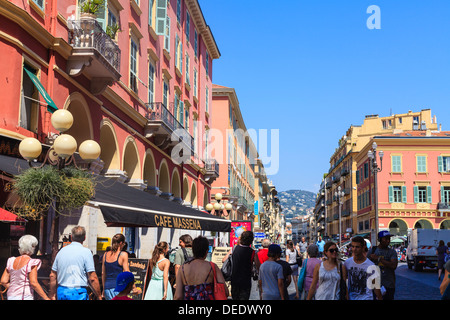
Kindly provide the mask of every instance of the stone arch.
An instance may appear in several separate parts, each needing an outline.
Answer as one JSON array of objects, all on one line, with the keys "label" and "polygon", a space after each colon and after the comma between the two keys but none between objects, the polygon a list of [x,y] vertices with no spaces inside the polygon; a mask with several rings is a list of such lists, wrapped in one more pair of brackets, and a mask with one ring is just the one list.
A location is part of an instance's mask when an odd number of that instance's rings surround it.
[{"label": "stone arch", "polygon": [[173,173],[172,171],[171,188],[171,192],[174,196],[176,198],[180,198],[181,200],[181,182],[179,173],[177,168],[174,168]]},{"label": "stone arch", "polygon": [[101,123],[100,130],[100,141],[101,153],[100,158],[104,163],[104,169],[105,171],[113,169],[120,170],[120,161],[119,148],[117,140],[117,136],[113,125],[109,119],[103,119]]},{"label": "stone arch", "polygon": [[155,160],[152,152],[150,149],[146,149],[145,157],[143,167],[143,180],[147,182],[145,183],[149,186],[157,186],[157,182],[156,167]]},{"label": "stone arch", "polygon": [[430,220],[426,219],[419,219],[414,223],[414,227],[412,228],[416,229],[420,228],[425,229],[432,229],[434,228],[433,224]]},{"label": "stone arch", "polygon": [[189,184],[187,176],[185,175],[183,179],[183,199],[185,203],[190,202],[190,199],[189,194],[190,196],[189,189]]},{"label": "stone arch", "polygon": [[170,193],[171,190],[170,185],[170,180],[169,171],[167,163],[165,159],[163,159],[160,164],[159,169],[158,186],[161,191],[165,193]]},{"label": "stone arch", "polygon": [[447,220],[443,220],[439,225],[439,228],[442,229],[450,229],[450,219],[445,219]]},{"label": "stone arch", "polygon": [[396,218],[396,219],[391,220],[389,224],[389,232],[394,235],[399,235],[406,236],[408,233],[408,225],[406,221],[405,220]]},{"label": "stone arch", "polygon": [[75,93],[70,94],[66,100],[64,105],[64,109],[68,110],[72,114],[74,121],[72,126],[68,131],[64,132],[74,137],[77,142],[78,147],[84,140],[93,140],[93,131],[92,120],[90,111],[89,106],[86,100],[82,94],[78,92],[73,92]]},{"label": "stone arch", "polygon": [[190,194],[190,201],[192,205],[192,206],[197,207],[198,205],[197,189],[195,181],[193,181],[191,185]]},{"label": "stone arch", "polygon": [[139,154],[136,142],[134,138],[130,136],[128,136],[125,141],[124,145],[123,158],[123,165],[122,170],[126,172],[128,179],[132,180],[136,180],[140,179],[140,171],[141,173],[140,165]]}]

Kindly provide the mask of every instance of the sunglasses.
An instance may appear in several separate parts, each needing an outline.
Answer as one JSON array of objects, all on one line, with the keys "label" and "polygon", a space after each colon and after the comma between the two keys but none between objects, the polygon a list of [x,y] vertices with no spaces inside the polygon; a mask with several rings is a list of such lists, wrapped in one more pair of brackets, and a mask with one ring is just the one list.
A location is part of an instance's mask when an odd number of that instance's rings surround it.
[{"label": "sunglasses", "polygon": [[337,249],[330,249],[328,250],[330,253],[334,253],[334,252],[338,253],[340,251]]}]

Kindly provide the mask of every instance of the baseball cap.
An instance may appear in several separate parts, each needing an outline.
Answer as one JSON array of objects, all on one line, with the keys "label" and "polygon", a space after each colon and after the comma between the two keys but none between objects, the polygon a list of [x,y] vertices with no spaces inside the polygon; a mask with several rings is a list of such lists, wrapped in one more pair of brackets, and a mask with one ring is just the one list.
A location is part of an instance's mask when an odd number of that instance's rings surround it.
[{"label": "baseball cap", "polygon": [[277,254],[281,254],[281,247],[279,245],[275,244],[271,244],[268,248],[268,252]]},{"label": "baseball cap", "polygon": [[120,292],[124,290],[129,284],[129,283],[134,282],[134,275],[130,272],[121,272],[117,277],[116,282],[116,286],[115,290],[116,292]]},{"label": "baseball cap", "polygon": [[384,230],[382,232],[381,230],[378,234],[378,239],[389,236],[393,236],[388,232],[390,231]]}]

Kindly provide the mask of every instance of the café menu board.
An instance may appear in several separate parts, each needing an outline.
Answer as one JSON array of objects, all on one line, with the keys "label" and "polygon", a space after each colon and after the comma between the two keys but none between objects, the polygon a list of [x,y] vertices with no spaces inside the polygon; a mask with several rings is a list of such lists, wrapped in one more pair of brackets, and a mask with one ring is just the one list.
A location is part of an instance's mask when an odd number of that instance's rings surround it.
[{"label": "caf\u00e9 menu board", "polygon": [[145,284],[146,277],[148,265],[148,259],[137,259],[131,258],[133,259],[129,259],[129,266],[130,272],[132,272],[134,276],[135,280],[135,284],[136,288],[140,289],[139,294],[134,295],[130,295],[130,297],[134,300],[142,300],[143,298],[143,292]]}]

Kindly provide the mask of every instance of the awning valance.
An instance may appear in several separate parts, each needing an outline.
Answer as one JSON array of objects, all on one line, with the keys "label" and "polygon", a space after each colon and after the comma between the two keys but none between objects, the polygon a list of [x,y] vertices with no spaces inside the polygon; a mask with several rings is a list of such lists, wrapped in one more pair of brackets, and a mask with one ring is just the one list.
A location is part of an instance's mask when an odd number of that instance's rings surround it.
[{"label": "awning valance", "polygon": [[0,222],[25,222],[26,220],[22,218],[21,218],[14,214],[4,209],[0,208]]},{"label": "awning valance", "polygon": [[95,194],[90,203],[99,207],[101,211],[107,226],[130,227],[161,227],[178,229],[197,230],[202,230],[222,232],[231,232],[231,221],[226,219],[208,214],[208,213],[184,206],[178,203],[164,199],[148,193],[128,186],[111,178],[106,178],[102,176],[97,176],[96,181]]}]

